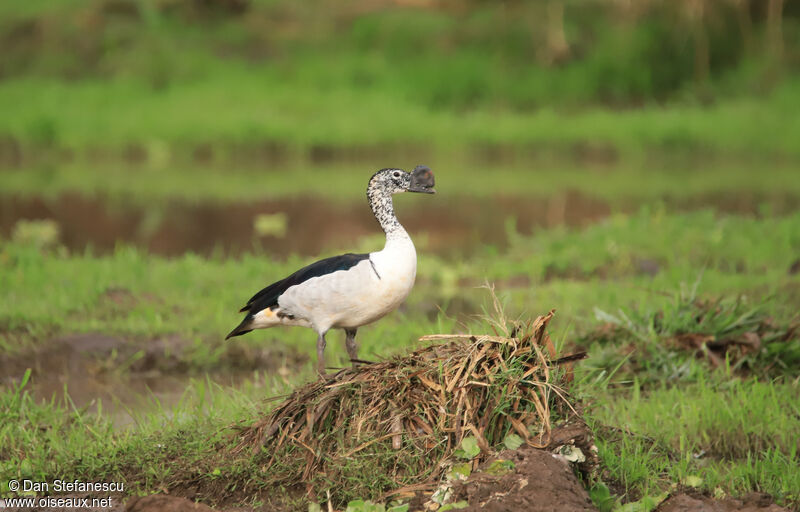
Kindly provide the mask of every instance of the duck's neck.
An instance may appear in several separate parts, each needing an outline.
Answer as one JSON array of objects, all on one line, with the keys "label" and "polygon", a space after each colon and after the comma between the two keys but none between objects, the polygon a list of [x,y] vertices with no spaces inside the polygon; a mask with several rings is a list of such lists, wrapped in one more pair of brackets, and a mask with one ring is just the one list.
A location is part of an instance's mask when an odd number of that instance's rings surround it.
[{"label": "duck's neck", "polygon": [[392,240],[409,239],[408,234],[398,220],[394,213],[393,206],[392,195],[381,188],[370,186],[367,191],[367,195],[370,207],[379,223],[386,235],[387,243]]}]

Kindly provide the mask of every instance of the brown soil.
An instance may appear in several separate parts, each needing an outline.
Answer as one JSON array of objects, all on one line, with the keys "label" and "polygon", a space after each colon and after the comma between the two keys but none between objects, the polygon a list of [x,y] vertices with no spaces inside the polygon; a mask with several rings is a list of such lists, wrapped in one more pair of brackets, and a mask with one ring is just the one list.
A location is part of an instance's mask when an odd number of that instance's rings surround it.
[{"label": "brown soil", "polygon": [[[69,512],[76,510],[87,512],[207,512],[214,510],[203,504],[194,502],[185,498],[163,495],[153,495],[143,497],[135,496],[130,498],[123,504],[124,498],[112,498],[112,507],[73,507],[69,508],[57,507],[10,508],[0,508],[14,512]],[[56,496],[55,499],[82,498],[88,498],[90,503],[97,496],[81,495],[73,496]]]},{"label": "brown soil", "polygon": [[[514,470],[499,476],[479,471],[466,481],[458,484],[454,488],[454,502],[465,500],[470,505],[463,510],[469,512],[509,512],[526,511],[535,512],[553,512],[592,511],[596,510],[586,490],[575,475],[570,465],[564,458],[547,451],[529,447],[525,447],[518,450],[501,452],[497,458],[514,462]],[[491,460],[480,467],[486,470]]]},{"label": "brown soil", "polygon": [[786,512],[790,510],[776,505],[770,496],[758,493],[751,493],[739,499],[728,498],[722,499],[714,499],[698,493],[680,493],[670,497],[657,508],[657,512]]},{"label": "brown soil", "polygon": [[[467,501],[468,507],[462,510],[477,512],[526,511],[577,511],[596,510],[576,473],[587,476],[594,472],[599,462],[591,433],[586,425],[575,416],[571,421],[552,428],[550,441],[543,450],[524,445],[519,450],[505,450],[483,462],[466,480],[455,483],[449,503]],[[564,447],[577,448],[585,457],[584,462],[570,462],[560,453],[565,453]],[[412,502],[411,510],[423,510],[428,496],[417,496]],[[509,471],[497,471],[497,461],[510,461],[514,467]]]},{"label": "brown soil", "polygon": [[194,502],[184,498],[162,495],[153,495],[144,497],[132,497],[126,504],[125,512],[211,512],[213,509],[203,504]]},{"label": "brown soil", "polygon": [[[104,408],[119,424],[127,423],[131,418],[127,411],[146,404],[151,396],[157,397],[162,404],[169,405],[180,399],[190,380],[201,369],[190,368],[184,353],[191,345],[189,341],[176,336],[148,339],[129,339],[96,333],[86,333],[56,337],[38,344],[35,352],[14,355],[0,354],[0,385],[18,382],[29,367],[32,377],[29,386],[35,396],[42,399],[62,398],[65,386],[73,403],[78,407],[89,406],[92,411],[101,400]],[[282,346],[253,349],[240,344],[231,346],[221,357],[209,377],[219,384],[235,386],[245,378],[252,379],[254,370],[281,374],[307,362],[307,355]]]}]

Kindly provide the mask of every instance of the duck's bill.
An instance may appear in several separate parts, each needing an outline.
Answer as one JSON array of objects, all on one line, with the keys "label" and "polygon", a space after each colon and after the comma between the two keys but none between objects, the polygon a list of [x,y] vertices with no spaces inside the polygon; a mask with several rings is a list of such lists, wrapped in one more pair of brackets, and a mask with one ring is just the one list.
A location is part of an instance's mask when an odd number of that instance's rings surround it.
[{"label": "duck's bill", "polygon": [[434,188],[435,181],[433,172],[428,167],[420,165],[416,167],[412,173],[411,182],[408,191],[412,192],[432,194],[436,193]]},{"label": "duck's bill", "polygon": [[407,190],[410,192],[434,194],[437,192],[434,188],[425,186],[417,186],[413,185]]}]

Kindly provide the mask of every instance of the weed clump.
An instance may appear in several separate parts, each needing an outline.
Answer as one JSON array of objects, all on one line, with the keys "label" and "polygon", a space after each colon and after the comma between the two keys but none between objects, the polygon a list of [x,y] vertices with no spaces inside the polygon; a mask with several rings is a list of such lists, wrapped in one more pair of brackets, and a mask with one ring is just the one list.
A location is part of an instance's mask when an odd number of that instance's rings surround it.
[{"label": "weed clump", "polygon": [[744,297],[708,299],[698,298],[694,290],[688,293],[679,293],[664,309],[655,311],[641,311],[635,308],[613,314],[596,310],[597,318],[605,323],[583,337],[583,343],[600,345],[598,360],[602,366],[611,367],[625,364],[623,370],[644,380],[641,373],[674,379],[696,380],[706,371],[695,362],[703,362],[712,368],[725,368],[742,375],[778,376],[795,373],[800,366],[800,319],[795,318],[787,323],[781,324],[768,315],[763,305],[750,305]]},{"label": "weed clump", "polygon": [[501,316],[493,335],[426,335],[421,341],[449,341],[417,350],[407,356],[340,370],[328,378],[301,387],[263,418],[241,431],[235,454],[255,449],[255,457],[273,481],[264,483],[286,487],[303,483],[309,496],[331,494],[333,503],[343,503],[355,497],[379,497],[391,489],[406,488],[426,489],[436,485],[450,465],[451,460],[465,437],[474,435],[481,452],[473,461],[475,465],[510,434],[518,435],[533,447],[547,446],[554,416],[568,412],[570,406],[561,387],[570,374],[556,367],[562,360],[554,361],[555,350],[546,330],[554,311],[523,325],[511,325]]}]

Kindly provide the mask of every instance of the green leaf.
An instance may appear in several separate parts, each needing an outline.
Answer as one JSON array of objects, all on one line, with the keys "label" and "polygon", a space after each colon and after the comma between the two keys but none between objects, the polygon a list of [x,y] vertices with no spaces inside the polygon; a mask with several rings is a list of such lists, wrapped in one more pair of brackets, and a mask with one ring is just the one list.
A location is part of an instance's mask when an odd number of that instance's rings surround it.
[{"label": "green leaf", "polygon": [[448,479],[456,481],[459,480],[466,480],[472,472],[471,463],[463,463],[459,464],[454,464],[447,476]]},{"label": "green leaf", "polygon": [[31,368],[27,368],[20,382],[17,387],[19,391],[20,390],[21,390],[26,386],[30,379],[32,371]]},{"label": "green leaf", "polygon": [[590,496],[594,505],[598,508],[600,512],[610,512],[614,509],[617,502],[615,498],[611,493],[608,487],[603,482],[599,482],[593,485],[589,491]]},{"label": "green leaf", "polygon": [[480,449],[478,445],[477,440],[474,436],[469,436],[462,439],[461,445],[460,449],[455,451],[454,454],[459,457],[465,459],[470,460],[476,457],[480,453]]},{"label": "green leaf", "polygon": [[317,503],[309,503],[308,508],[308,512],[322,512],[322,510],[321,506]]},{"label": "green leaf", "polygon": [[696,475],[689,475],[682,481],[686,486],[693,487],[700,487],[703,483],[703,479]]},{"label": "green leaf", "polygon": [[669,493],[664,493],[657,496],[646,496],[638,501],[628,503],[616,509],[616,512],[650,512],[656,509],[660,503],[668,497]]},{"label": "green leaf", "polygon": [[360,499],[356,500],[353,500],[348,503],[346,510],[346,512],[385,512],[385,508],[383,504],[376,504],[369,500],[365,501]]},{"label": "green leaf", "polygon": [[499,476],[507,473],[513,470],[515,466],[513,462],[509,460],[502,459],[498,459],[493,461],[485,471],[487,473],[492,475]]},{"label": "green leaf", "polygon": [[463,509],[468,507],[468,502],[462,500],[462,501],[444,505],[439,510],[439,512],[445,512],[449,510]]},{"label": "green leaf", "polygon": [[524,444],[524,440],[518,435],[514,433],[509,433],[505,438],[503,442],[506,448],[510,450],[515,450]]},{"label": "green leaf", "polygon": [[452,487],[448,484],[446,484],[441,486],[435,491],[431,497],[431,500],[440,505],[442,505],[448,501],[452,495]]}]

